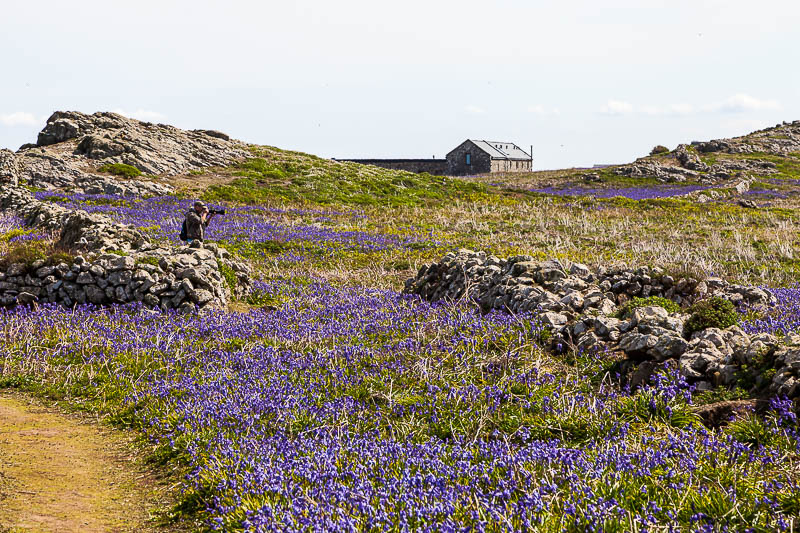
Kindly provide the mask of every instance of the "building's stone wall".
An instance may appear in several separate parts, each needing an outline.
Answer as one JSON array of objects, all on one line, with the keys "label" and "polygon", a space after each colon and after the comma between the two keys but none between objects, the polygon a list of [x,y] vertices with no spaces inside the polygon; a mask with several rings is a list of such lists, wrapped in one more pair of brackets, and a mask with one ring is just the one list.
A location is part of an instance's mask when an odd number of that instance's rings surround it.
[{"label": "building's stone wall", "polygon": [[532,168],[530,160],[492,160],[491,169],[491,173],[501,173],[524,172],[530,172]]},{"label": "building's stone wall", "polygon": [[[447,175],[459,176],[470,175],[483,174],[491,172],[492,168],[492,161],[490,155],[485,152],[470,141],[467,140],[450,152],[447,156]],[[471,157],[471,164],[467,165],[465,160],[468,153]]]},{"label": "building's stone wall", "polygon": [[447,160],[443,159],[345,159],[337,159],[337,161],[346,161],[375,166],[383,168],[408,171],[415,173],[427,173],[437,175],[443,175],[447,173]]}]

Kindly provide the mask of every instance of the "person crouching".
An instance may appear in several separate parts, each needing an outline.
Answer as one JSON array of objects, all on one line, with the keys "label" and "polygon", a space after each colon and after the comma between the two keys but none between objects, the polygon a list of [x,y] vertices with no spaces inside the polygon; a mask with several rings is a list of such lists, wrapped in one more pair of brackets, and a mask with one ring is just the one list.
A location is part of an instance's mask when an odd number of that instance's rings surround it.
[{"label": "person crouching", "polygon": [[205,230],[209,223],[216,213],[210,211],[204,202],[198,200],[194,204],[193,209],[188,212],[184,221],[185,229],[185,240],[181,235],[181,238],[189,244],[196,240],[202,242],[204,239]]}]

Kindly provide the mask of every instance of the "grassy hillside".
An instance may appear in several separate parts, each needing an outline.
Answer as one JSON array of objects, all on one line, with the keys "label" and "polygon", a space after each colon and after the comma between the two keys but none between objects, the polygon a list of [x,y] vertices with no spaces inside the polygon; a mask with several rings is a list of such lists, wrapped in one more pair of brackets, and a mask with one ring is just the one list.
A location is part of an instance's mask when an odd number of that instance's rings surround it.
[{"label": "grassy hillside", "polygon": [[254,157],[235,168],[229,170],[238,178],[226,185],[210,185],[203,198],[210,201],[229,201],[243,203],[256,203],[272,200],[278,200],[326,205],[375,205],[391,207],[421,205],[440,205],[446,201],[469,198],[485,194],[487,189],[484,185],[446,177],[391,170],[349,162],[337,162],[302,153],[285,151],[269,147],[252,148]]}]

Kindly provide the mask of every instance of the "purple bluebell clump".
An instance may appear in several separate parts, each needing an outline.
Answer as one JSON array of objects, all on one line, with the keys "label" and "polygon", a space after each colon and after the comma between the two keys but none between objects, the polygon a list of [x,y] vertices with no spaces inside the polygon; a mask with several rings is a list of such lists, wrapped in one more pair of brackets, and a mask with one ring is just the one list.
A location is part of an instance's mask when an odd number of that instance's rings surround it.
[{"label": "purple bluebell clump", "polygon": [[27,228],[23,220],[19,217],[12,214],[0,214],[0,242],[6,242],[10,244],[46,240],[53,236],[48,232],[40,229],[35,230]]},{"label": "purple bluebell clump", "polygon": [[739,310],[746,317],[741,326],[746,333],[766,333],[784,335],[794,332],[800,332],[800,286],[783,288],[768,288],[777,297],[777,303],[767,309],[752,309],[745,307]]}]

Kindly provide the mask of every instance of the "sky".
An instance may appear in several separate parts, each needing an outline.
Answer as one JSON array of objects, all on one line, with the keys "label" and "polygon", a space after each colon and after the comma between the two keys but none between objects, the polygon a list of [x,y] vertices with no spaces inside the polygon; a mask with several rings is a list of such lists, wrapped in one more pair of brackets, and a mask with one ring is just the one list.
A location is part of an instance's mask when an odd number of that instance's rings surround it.
[{"label": "sky", "polygon": [[34,139],[54,110],[114,111],[136,118],[188,128],[218,129],[244,141],[339,158],[440,158],[467,138],[509,141],[533,150],[535,169],[546,169],[628,162],[649,152],[656,143],[673,148],[679,143],[738,135],[800,117],[800,3],[795,0],[602,0],[494,0],[405,0],[399,3],[374,0],[217,1],[143,0],[131,2],[40,0],[36,2],[7,2],[0,25],[0,146],[14,149]]}]

